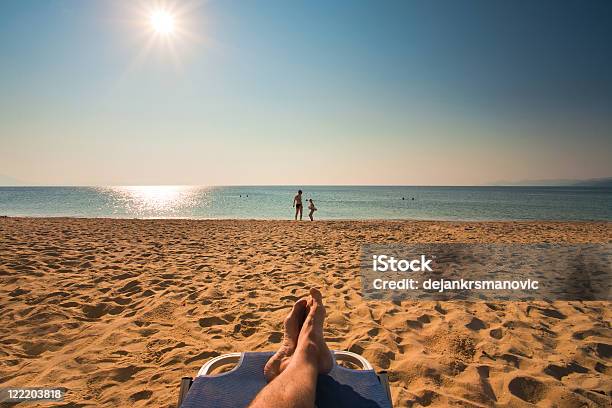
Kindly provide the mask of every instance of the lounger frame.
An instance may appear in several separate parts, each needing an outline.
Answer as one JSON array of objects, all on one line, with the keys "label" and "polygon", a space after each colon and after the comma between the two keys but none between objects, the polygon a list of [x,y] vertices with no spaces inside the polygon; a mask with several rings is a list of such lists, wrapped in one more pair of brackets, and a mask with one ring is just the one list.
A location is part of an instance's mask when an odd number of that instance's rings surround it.
[{"label": "lounger frame", "polygon": [[[204,376],[209,375],[216,369],[224,365],[235,364],[239,363],[242,353],[237,352],[226,354],[212,358],[203,365],[198,372],[197,376]],[[355,353],[347,351],[332,351],[337,362],[348,362],[358,367],[363,370],[373,370],[373,368],[367,359]],[[193,382],[193,377],[182,377],[180,385],[177,408],[180,408],[183,401]],[[379,380],[385,389],[389,401],[392,401],[391,396],[387,372],[382,371],[376,374]]]}]

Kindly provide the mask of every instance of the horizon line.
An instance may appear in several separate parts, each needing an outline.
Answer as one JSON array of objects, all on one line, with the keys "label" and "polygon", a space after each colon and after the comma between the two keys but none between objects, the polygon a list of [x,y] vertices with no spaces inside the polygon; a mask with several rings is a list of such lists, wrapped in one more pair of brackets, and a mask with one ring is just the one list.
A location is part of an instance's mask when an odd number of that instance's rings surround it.
[{"label": "horizon line", "polygon": [[[594,187],[587,185],[559,184],[543,184],[535,183],[530,185],[528,181],[521,185],[520,182],[509,182],[505,183],[464,184],[18,184],[8,185],[0,184],[0,188],[43,188],[47,187],[64,188],[100,188],[123,187],[209,187],[213,188],[218,187],[292,187],[296,188],[305,187]],[[583,182],[599,180],[612,180],[612,178],[597,178],[599,179],[576,180],[569,180],[567,181]]]}]

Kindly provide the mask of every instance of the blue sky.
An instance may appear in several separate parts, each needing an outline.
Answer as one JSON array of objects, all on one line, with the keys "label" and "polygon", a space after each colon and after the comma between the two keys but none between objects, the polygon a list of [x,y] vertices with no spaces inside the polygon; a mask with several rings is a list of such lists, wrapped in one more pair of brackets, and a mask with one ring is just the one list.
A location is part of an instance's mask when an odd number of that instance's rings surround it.
[{"label": "blue sky", "polygon": [[[612,4],[604,1],[407,1],[389,2],[335,1],[133,1],[6,1],[0,2],[0,178],[26,184],[79,185],[115,184],[366,184],[469,185],[501,180],[591,178],[612,175],[612,24]],[[181,34],[169,39],[152,41],[147,12],[156,6],[174,10]]]}]

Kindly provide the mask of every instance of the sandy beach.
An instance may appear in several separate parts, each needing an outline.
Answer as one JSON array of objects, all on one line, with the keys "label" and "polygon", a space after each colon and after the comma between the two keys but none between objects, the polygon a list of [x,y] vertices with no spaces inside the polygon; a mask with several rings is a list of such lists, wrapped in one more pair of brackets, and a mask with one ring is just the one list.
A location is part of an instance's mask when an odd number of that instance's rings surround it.
[{"label": "sandy beach", "polygon": [[63,386],[69,390],[63,407],[96,406],[175,406],[180,377],[194,374],[207,359],[226,352],[275,350],[282,337],[282,321],[292,304],[313,286],[322,290],[328,311],[325,333],[331,348],[354,351],[366,357],[377,369],[389,371],[395,407],[426,406],[520,407],[527,406],[600,407],[612,404],[612,313],[609,302],[525,302],[521,303],[364,301],[360,294],[359,267],[360,244],[367,243],[460,242],[611,242],[612,224],[604,222],[498,222],[328,221],[318,222],[77,219],[61,218],[0,218],[0,386]]}]

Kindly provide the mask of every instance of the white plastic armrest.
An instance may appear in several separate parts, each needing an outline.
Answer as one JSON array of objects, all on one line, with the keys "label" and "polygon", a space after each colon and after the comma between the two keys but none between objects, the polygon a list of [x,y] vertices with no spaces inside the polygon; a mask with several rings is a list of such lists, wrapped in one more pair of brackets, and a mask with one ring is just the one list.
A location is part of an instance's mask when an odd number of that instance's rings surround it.
[{"label": "white plastic armrest", "polygon": [[[224,354],[213,358],[205,363],[198,372],[197,376],[204,376],[208,375],[216,369],[222,366],[230,364],[236,364],[241,360],[242,353],[238,352]],[[347,351],[332,351],[335,357],[336,363],[343,361],[348,362],[358,367],[363,370],[372,370],[373,368],[367,359],[355,353]]]}]

